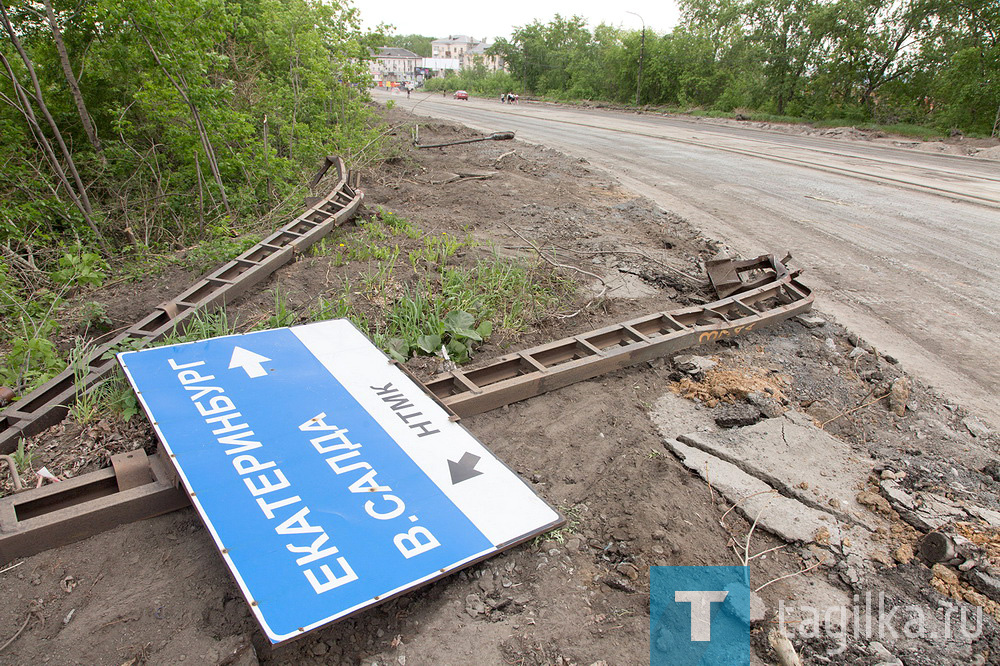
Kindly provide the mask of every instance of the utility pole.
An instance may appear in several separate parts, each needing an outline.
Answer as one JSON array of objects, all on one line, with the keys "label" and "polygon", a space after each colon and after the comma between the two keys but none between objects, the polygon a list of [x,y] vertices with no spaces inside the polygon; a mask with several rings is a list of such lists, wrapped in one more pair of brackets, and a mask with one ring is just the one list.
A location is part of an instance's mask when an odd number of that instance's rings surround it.
[{"label": "utility pole", "polygon": [[644,18],[635,12],[627,11],[625,12],[639,17],[642,23],[642,27],[640,51],[637,82],[636,91],[636,98],[635,102],[636,106],[640,106],[640,96],[644,59],[645,25]]}]

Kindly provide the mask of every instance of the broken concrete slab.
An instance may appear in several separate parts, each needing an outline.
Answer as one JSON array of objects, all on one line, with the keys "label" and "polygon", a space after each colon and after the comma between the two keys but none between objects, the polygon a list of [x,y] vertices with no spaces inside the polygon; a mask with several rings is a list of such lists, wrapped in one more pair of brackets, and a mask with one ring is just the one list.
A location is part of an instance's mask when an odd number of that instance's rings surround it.
[{"label": "broken concrete slab", "polygon": [[994,601],[1000,603],[1000,578],[995,571],[975,568],[963,573],[962,577],[979,591]]},{"label": "broken concrete slab", "polygon": [[696,432],[680,435],[679,440],[729,462],[812,508],[833,514],[848,522],[874,527],[875,523],[870,513],[856,501],[857,494],[863,487],[873,464],[866,455],[855,453],[848,444],[817,428],[808,416],[791,410],[778,418],[765,420],[748,427],[718,432]]},{"label": "broken concrete slab", "polygon": [[825,325],[827,322],[823,318],[813,314],[803,314],[795,317],[795,319],[808,328],[814,328]]},{"label": "broken concrete slab", "polygon": [[739,403],[731,405],[725,405],[719,406],[716,410],[715,423],[722,428],[732,428],[750,426],[760,421],[763,416],[762,411],[752,404],[744,403]]},{"label": "broken concrete slab", "polygon": [[604,293],[609,297],[628,299],[639,299],[657,295],[660,291],[637,276],[617,271],[613,271],[603,277],[603,283],[597,282],[587,285],[587,291],[594,295]]},{"label": "broken concrete slab", "polygon": [[967,505],[966,510],[970,513],[978,518],[988,525],[993,528],[1000,528],[1000,512],[999,512],[974,505]]},{"label": "broken concrete slab", "polygon": [[682,372],[692,375],[701,375],[718,365],[716,361],[707,357],[689,354],[681,354],[673,358],[673,362],[676,368]]},{"label": "broken concrete slab", "polygon": [[991,433],[990,429],[984,424],[973,417],[965,417],[961,422],[964,427],[968,430],[970,434],[977,438],[987,438]]},{"label": "broken concrete slab", "polygon": [[890,479],[885,479],[880,482],[880,487],[883,495],[897,512],[901,514],[907,511],[912,511],[916,509],[916,500],[912,495],[903,489],[897,481]]},{"label": "broken concrete slab", "polygon": [[770,395],[762,392],[754,392],[747,395],[747,402],[758,408],[765,418],[775,418],[779,417],[786,411],[779,401]]},{"label": "broken concrete slab", "polygon": [[957,520],[967,520],[970,516],[962,507],[958,506],[948,498],[936,493],[926,492],[918,492],[917,497],[917,507],[911,516],[904,516],[905,520],[919,529],[926,531],[938,530]]},{"label": "broken concrete slab", "polygon": [[673,439],[666,439],[666,445],[684,465],[710,483],[713,489],[723,495],[741,513],[751,522],[756,521],[757,526],[787,541],[808,543],[816,541],[817,534],[829,535],[830,543],[840,544],[841,530],[834,515],[810,507],[794,499],[780,495],[776,490],[763,481],[745,472],[735,465],[702,450]]}]

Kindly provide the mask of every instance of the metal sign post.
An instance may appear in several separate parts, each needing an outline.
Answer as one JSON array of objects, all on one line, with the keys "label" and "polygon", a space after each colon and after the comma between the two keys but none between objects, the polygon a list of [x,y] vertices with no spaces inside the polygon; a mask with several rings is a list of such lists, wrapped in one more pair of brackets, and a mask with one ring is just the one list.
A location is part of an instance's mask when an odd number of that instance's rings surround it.
[{"label": "metal sign post", "polygon": [[345,319],[119,354],[120,361],[184,486],[271,643],[287,641],[485,558],[558,525],[562,518]]}]

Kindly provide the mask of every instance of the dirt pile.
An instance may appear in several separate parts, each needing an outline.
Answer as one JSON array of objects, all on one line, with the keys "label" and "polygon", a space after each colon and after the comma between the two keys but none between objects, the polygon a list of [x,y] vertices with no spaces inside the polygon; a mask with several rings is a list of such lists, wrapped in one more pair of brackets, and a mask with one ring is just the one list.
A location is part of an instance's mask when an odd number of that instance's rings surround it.
[{"label": "dirt pile", "polygon": [[722,403],[734,404],[745,400],[753,394],[770,396],[770,398],[779,402],[788,402],[783,392],[789,382],[788,378],[765,369],[755,368],[727,368],[719,367],[705,371],[703,379],[699,381],[690,377],[685,377],[672,385],[671,390],[685,398],[701,402],[711,409]]}]

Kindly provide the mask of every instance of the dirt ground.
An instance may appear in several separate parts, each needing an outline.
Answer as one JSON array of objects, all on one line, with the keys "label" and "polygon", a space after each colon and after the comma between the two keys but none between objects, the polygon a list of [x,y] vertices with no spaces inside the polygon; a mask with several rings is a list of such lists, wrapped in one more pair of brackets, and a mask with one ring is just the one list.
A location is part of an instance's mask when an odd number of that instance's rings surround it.
[{"label": "dirt ground", "polygon": [[[806,323],[797,320],[692,352],[713,359],[732,381],[724,384],[717,373],[691,374],[669,359],[642,364],[464,420],[467,428],[568,518],[567,527],[275,650],[269,659],[281,664],[641,664],[650,661],[649,567],[660,565],[737,565],[733,546],[752,535],[754,553],[775,549],[750,564],[751,587],[760,587],[769,616],[754,628],[758,651],[746,663],[775,663],[766,638],[780,600],[847,599],[873,589],[935,615],[969,590],[944,572],[903,554],[922,534],[884,495],[886,478],[913,495],[929,493],[948,506],[1000,511],[994,434],[980,431],[959,406],[947,404],[854,334],[823,317]],[[713,300],[707,285],[691,280],[720,246],[680,218],[622,190],[609,175],[550,150],[517,142],[486,142],[419,151],[405,145],[410,129],[402,128],[402,156],[361,175],[369,211],[378,205],[408,219],[427,233],[471,234],[480,244],[460,251],[452,261],[469,263],[496,250],[503,256],[533,258],[537,245],[560,274],[578,283],[577,293],[517,336],[498,336],[482,348],[472,362],[652,312]],[[188,509],[118,529],[0,567],[0,664],[252,664],[269,656],[254,647],[259,630],[195,511]],[[715,433],[726,410],[746,406],[748,395],[763,378],[780,388],[779,410],[800,411],[847,445],[865,471],[854,490],[868,500],[877,549],[853,550],[845,544],[785,543],[729,509],[733,506],[664,447],[664,439],[692,432]],[[873,645],[873,637],[851,638],[846,651],[832,656],[825,638],[796,635],[792,641],[808,663],[1000,664],[998,625],[987,613],[979,637],[950,643],[932,638],[877,638],[890,658]],[[116,451],[156,447],[152,432],[141,416],[126,425],[101,421],[85,428],[68,421],[31,441],[40,464],[63,476],[95,469]],[[366,262],[340,263],[328,255],[306,255],[283,269],[229,312],[246,328],[273,314],[275,287],[284,293],[293,312],[302,313],[321,295],[333,295],[371,268]],[[169,275],[103,295],[116,326],[126,325],[180,289],[184,275]],[[466,128],[420,120],[422,143],[477,136]],[[999,543],[986,520],[968,520],[969,528],[986,546]],[[907,385],[901,417],[890,411],[888,395],[901,378]],[[409,363],[420,379],[436,373],[440,364],[425,358]],[[358,232],[351,227],[333,237],[334,244]],[[985,596],[964,597],[995,611]],[[953,511],[944,529],[959,528]],[[802,469],[803,478],[827,472]],[[410,119],[389,111],[396,124]],[[485,176],[452,180],[457,173]]]}]

